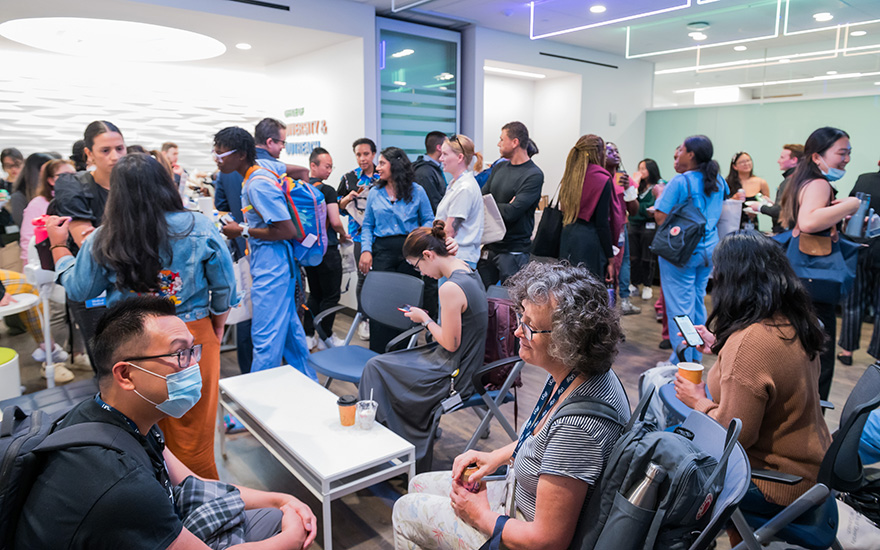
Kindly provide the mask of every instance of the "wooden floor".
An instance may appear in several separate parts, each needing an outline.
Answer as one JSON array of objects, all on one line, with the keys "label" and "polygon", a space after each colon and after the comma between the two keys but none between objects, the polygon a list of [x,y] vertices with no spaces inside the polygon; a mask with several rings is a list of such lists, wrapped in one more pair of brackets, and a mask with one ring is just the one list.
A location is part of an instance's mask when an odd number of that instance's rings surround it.
[{"label": "wooden floor", "polygon": [[[332,503],[334,547],[340,549],[393,549],[391,511],[394,501],[406,490],[405,479],[400,478],[357,492]],[[283,466],[248,433],[228,436],[228,460],[218,459],[218,466],[223,480],[257,488],[291,493],[310,505],[320,518],[321,505]],[[651,302],[644,302],[636,296],[632,302],[642,308],[642,313],[621,318],[627,341],[621,344],[614,369],[622,381],[633,407],[638,399],[638,377],[643,371],[668,358],[669,352],[658,349],[660,338],[660,324],[656,322]],[[479,420],[473,412],[465,410],[444,416],[441,422],[442,436],[435,445],[434,469],[448,469],[456,455],[463,450]],[[855,353],[853,367],[837,364],[830,398],[839,408],[828,412],[826,418],[832,432],[838,425],[840,406],[872,359],[865,352],[872,325],[864,325],[862,339],[863,349]],[[39,365],[29,357],[34,345],[29,335],[10,336],[3,330],[0,334],[0,346],[15,348],[21,356],[22,382],[28,392],[45,388],[45,380],[40,378]],[[524,385],[519,391],[519,424],[531,412],[546,376],[544,370],[527,365],[523,371]],[[498,424],[493,422],[490,438],[480,442],[478,448],[489,451],[511,441]],[[222,353],[221,377],[233,376],[239,374],[235,351]],[[334,381],[330,389],[338,394],[357,393],[354,385]],[[343,336],[352,321],[347,315],[337,315],[336,334]],[[718,539],[718,550],[729,548],[726,535]],[[513,423],[513,404],[501,408]],[[312,548],[324,548],[321,534]],[[706,367],[714,363],[714,357],[704,357]],[[90,373],[77,372],[77,378],[87,377]]]}]

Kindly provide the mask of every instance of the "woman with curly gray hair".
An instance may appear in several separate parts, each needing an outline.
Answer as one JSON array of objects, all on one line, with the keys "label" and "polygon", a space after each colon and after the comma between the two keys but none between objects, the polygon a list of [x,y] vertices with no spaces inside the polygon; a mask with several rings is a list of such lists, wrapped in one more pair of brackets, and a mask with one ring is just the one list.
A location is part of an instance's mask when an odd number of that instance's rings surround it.
[{"label": "woman with curly gray hair", "polygon": [[[412,478],[408,493],[394,504],[395,549],[427,548],[436,549],[479,548],[489,537],[500,537],[504,548],[568,548],[581,510],[601,475],[612,449],[622,430],[619,425],[607,419],[584,416],[566,416],[551,420],[555,411],[569,399],[595,398],[612,406],[625,424],[631,414],[625,391],[611,368],[620,336],[619,313],[609,304],[605,285],[585,268],[562,263],[530,263],[507,281],[510,293],[519,313],[516,334],[520,344],[520,358],[548,372],[546,384],[528,422],[524,425],[519,440],[493,452],[467,451],[455,459],[451,472],[432,472]],[[504,465],[513,465],[507,482],[478,482]],[[466,482],[461,479],[466,467],[476,465]]]}]

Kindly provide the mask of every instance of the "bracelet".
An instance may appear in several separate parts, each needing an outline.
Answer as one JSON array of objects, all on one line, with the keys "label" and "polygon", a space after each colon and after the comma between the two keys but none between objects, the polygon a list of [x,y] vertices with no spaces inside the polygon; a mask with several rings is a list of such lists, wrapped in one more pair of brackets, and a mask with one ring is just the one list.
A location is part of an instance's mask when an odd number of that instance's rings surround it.
[{"label": "bracelet", "polygon": [[68,250],[69,252],[69,248],[67,245],[63,244],[55,244],[57,245],[52,245],[50,248],[50,250],[54,250],[56,248],[64,248]]}]

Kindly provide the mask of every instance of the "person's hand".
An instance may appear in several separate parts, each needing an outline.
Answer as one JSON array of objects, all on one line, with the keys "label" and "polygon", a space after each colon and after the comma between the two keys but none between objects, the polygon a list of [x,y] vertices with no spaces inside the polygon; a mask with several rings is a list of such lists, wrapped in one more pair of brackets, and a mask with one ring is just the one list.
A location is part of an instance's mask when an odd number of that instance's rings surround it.
[{"label": "person's hand", "polygon": [[282,529],[284,525],[284,520],[300,522],[307,535],[302,547],[303,549],[307,548],[314,540],[317,534],[317,521],[315,515],[308,506],[299,500],[288,494],[289,498],[280,508],[284,514],[282,522]]},{"label": "person's hand", "polygon": [[[759,212],[762,205],[760,201],[754,201],[753,204],[747,206],[751,209],[751,210],[755,212]],[[754,215],[752,214],[747,212],[747,214],[751,217]]]},{"label": "person's hand", "polygon": [[184,171],[182,167],[178,164],[176,164],[172,166],[172,170],[173,174],[178,175],[182,175]]},{"label": "person's hand", "polygon": [[619,177],[618,181],[619,185],[620,185],[625,188],[629,186],[630,180],[630,179],[629,175],[625,172],[619,172]]},{"label": "person's hand", "polygon": [[683,403],[689,407],[693,408],[699,400],[706,398],[705,383],[695,384],[677,373],[674,383],[676,393],[676,397]]},{"label": "person's hand", "polygon": [[223,338],[224,328],[225,327],[221,326],[216,328],[215,327],[214,331],[218,339],[219,340],[217,341],[222,343]]},{"label": "person's hand", "polygon": [[346,233],[342,233],[338,235],[338,240],[340,244],[347,244],[353,242],[350,236]]},{"label": "person's hand", "polygon": [[483,520],[487,514],[492,514],[487,495],[487,491],[485,483],[481,484],[480,490],[476,493],[471,492],[463,486],[459,480],[453,480],[450,495],[451,505],[456,515],[469,525],[481,531],[480,525],[489,522],[484,522]]},{"label": "person's hand", "polygon": [[[716,341],[715,335],[708,330],[704,325],[695,325],[694,327],[704,342],[702,345],[696,346],[696,350],[703,354],[713,354],[712,349]],[[681,332],[677,332],[678,336],[683,338],[683,334]]]},{"label": "person's hand", "polygon": [[455,239],[451,237],[447,237],[446,242],[447,253],[453,256],[457,255],[459,249],[459,245]]},{"label": "person's hand", "polygon": [[94,226],[90,226],[82,231],[81,235],[84,239],[93,233],[96,229]]},{"label": "person's hand", "polygon": [[5,292],[0,300],[0,306],[6,306],[12,303],[16,302],[11,293],[7,292]]},{"label": "person's hand", "polygon": [[860,206],[861,201],[858,197],[853,196],[849,197],[846,197],[842,199],[834,199],[831,203],[832,205],[843,204],[847,206],[847,216],[850,216],[856,212]]},{"label": "person's hand", "polygon": [[241,225],[234,221],[232,221],[221,227],[220,231],[224,234],[224,235],[231,239],[237,238],[242,235],[243,229]]},{"label": "person's hand", "polygon": [[420,308],[415,307],[411,307],[409,312],[405,312],[404,315],[415,323],[421,324],[427,322],[430,318],[429,314],[424,310]]},{"label": "person's hand", "polygon": [[605,279],[606,283],[614,282],[614,276],[615,274],[614,263],[610,260],[606,269],[606,274]]},{"label": "person's hand", "polygon": [[365,275],[367,275],[371,269],[372,265],[373,259],[371,252],[363,252],[360,257],[359,266],[360,271]]},{"label": "person's hand", "polygon": [[50,216],[45,217],[45,226],[49,237],[50,245],[66,245],[69,237],[69,226],[72,218],[68,217]]},{"label": "person's hand", "polygon": [[476,464],[478,469],[470,475],[469,480],[473,482],[479,481],[484,477],[493,473],[506,462],[503,457],[499,457],[494,453],[489,453],[472,450],[468,450],[455,458],[453,463],[452,472],[453,483],[460,479],[465,469],[472,464]]},{"label": "person's hand", "polygon": [[516,199],[516,197],[515,194],[509,202],[509,204],[512,204]]}]

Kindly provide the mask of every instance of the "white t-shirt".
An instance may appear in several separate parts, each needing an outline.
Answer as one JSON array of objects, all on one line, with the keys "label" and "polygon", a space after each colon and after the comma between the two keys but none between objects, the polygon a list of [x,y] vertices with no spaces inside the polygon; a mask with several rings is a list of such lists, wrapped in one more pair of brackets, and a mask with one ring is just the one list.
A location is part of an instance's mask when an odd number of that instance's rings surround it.
[{"label": "white t-shirt", "polygon": [[459,218],[463,220],[457,231],[455,239],[459,246],[457,257],[463,261],[475,263],[479,260],[480,248],[484,222],[484,215],[482,194],[480,188],[471,171],[467,171],[449,185],[445,194],[437,208],[436,219]]}]

